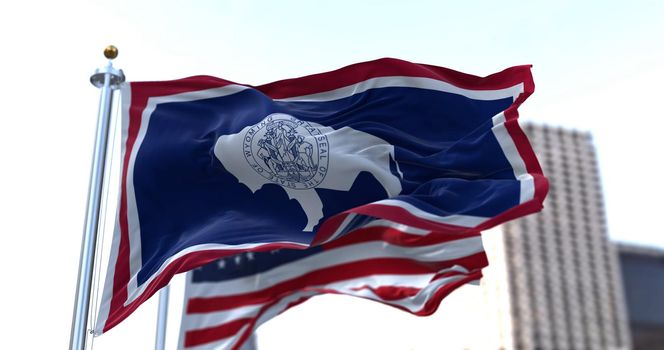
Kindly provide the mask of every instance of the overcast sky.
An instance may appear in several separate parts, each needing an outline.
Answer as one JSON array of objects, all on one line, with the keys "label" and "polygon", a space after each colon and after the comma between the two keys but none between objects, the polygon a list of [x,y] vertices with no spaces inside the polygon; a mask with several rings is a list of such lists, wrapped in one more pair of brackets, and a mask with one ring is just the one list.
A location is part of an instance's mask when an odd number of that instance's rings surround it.
[{"label": "overcast sky", "polygon": [[[0,157],[0,232],[3,238],[0,253],[3,284],[0,294],[1,348],[64,348],[68,342],[99,92],[87,82],[92,71],[103,65],[102,48],[111,42],[121,49],[115,66],[123,69],[129,80],[164,80],[203,74],[254,85],[338,68],[353,63],[387,56],[447,67],[482,76],[519,64],[532,64],[537,92],[520,108],[522,119],[592,132],[598,152],[611,238],[618,240],[664,247],[664,230],[659,224],[664,194],[662,163],[664,115],[660,106],[664,73],[664,3],[660,1],[513,1],[491,2],[429,1],[339,1],[320,3],[312,1],[219,1],[7,2],[0,5]],[[325,343],[314,348],[343,348],[424,349],[441,348],[432,340],[470,328],[479,311],[467,310],[466,318],[451,320],[444,316],[463,306],[448,299],[435,317],[420,319],[379,305],[337,297],[308,302],[263,326],[260,350],[312,348],[307,342],[323,338]],[[153,299],[123,324],[97,340],[97,349],[151,349],[156,305]],[[181,304],[177,289],[173,294],[174,309]],[[172,335],[168,347],[176,345]]]}]

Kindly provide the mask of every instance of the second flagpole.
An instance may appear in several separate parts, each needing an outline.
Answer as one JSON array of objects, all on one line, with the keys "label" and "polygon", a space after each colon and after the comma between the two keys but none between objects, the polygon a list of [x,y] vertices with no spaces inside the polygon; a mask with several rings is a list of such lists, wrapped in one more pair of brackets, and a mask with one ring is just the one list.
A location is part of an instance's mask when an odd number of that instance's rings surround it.
[{"label": "second flagpole", "polygon": [[165,350],[165,343],[167,324],[169,299],[170,285],[167,285],[160,290],[159,297],[158,313],[155,346],[155,350]]}]

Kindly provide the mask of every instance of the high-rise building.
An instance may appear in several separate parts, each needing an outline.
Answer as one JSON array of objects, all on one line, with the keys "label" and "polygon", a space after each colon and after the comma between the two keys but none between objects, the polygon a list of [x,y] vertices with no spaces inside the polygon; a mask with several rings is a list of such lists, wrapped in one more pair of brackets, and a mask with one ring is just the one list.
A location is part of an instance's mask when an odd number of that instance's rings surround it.
[{"label": "high-rise building", "polygon": [[550,190],[542,212],[500,226],[501,234],[490,232],[484,235],[485,245],[491,265],[486,271],[482,286],[486,301],[490,304],[486,307],[488,319],[497,327],[494,334],[480,348],[501,349],[629,349],[630,345],[624,299],[616,253],[608,238],[596,156],[590,133],[529,124],[524,127],[550,182]]},{"label": "high-rise building", "polygon": [[618,248],[628,312],[630,329],[634,350],[659,350],[664,349],[664,249],[659,249],[635,245],[619,244]]}]

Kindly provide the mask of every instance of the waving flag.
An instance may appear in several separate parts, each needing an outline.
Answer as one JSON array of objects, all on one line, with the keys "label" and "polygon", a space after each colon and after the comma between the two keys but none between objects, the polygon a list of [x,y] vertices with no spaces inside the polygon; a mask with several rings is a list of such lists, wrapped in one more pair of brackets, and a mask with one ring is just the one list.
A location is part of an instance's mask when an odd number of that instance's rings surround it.
[{"label": "waving flag", "polygon": [[391,59],[383,59],[349,66],[335,71],[253,87],[205,76],[162,82],[140,82],[123,85],[123,168],[117,230],[113,240],[106,283],[95,333],[99,334],[112,328],[169,281],[173,274],[189,270],[226,256],[277,249],[303,249],[331,243],[348,235],[350,239],[377,220],[435,232],[464,236],[540,209],[548,187],[530,145],[518,125],[516,109],[534,90],[529,66],[513,67],[484,79],[443,68]]},{"label": "waving flag", "polygon": [[350,295],[377,301],[419,315],[428,315],[435,311],[442,298],[458,287],[481,277],[481,269],[488,264],[479,234],[458,235],[435,232],[409,227],[384,220],[374,220],[355,232],[328,243],[304,250],[284,249],[260,253],[245,253],[222,259],[194,270],[186,276],[185,307],[181,324],[180,349],[239,349],[260,325],[283,311],[316,295],[326,293]]}]

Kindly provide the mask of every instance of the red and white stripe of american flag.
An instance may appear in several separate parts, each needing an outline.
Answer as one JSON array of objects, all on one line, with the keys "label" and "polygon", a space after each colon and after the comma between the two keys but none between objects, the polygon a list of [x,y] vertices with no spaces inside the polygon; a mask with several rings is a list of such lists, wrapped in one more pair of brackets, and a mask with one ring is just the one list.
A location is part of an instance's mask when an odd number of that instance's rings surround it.
[{"label": "red and white stripe of american flag", "polygon": [[262,323],[317,294],[330,293],[357,296],[390,305],[417,315],[428,315],[434,312],[442,299],[455,289],[466,283],[479,280],[481,276],[481,269],[488,264],[479,232],[460,235],[419,229],[384,220],[375,220],[360,228],[353,230],[353,234],[344,236],[323,245],[324,250],[311,256],[278,266],[262,273],[219,282],[191,283],[189,274],[185,293],[186,305],[181,327],[180,349],[208,350],[213,349],[241,349],[244,343]]}]

